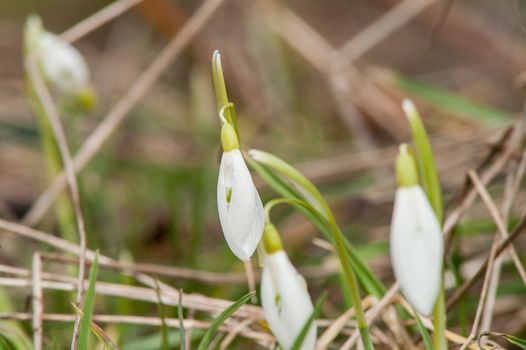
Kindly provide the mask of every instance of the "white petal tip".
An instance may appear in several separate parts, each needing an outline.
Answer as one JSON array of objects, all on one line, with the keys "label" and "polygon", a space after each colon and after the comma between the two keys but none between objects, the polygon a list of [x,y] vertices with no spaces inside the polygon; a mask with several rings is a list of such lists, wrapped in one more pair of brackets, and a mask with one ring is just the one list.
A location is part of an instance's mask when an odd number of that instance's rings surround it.
[{"label": "white petal tip", "polygon": [[414,103],[410,100],[411,99],[405,98],[402,103],[402,108],[407,116],[409,117],[416,109]]},{"label": "white petal tip", "polygon": [[433,300],[420,300],[420,301],[416,303],[412,303],[410,302],[415,311],[419,313],[421,315],[425,317],[431,317],[432,315],[435,303],[435,302],[434,298]]},{"label": "white petal tip", "polygon": [[246,254],[248,253],[243,251],[243,253],[239,252],[235,252],[236,257],[242,261],[246,262],[251,260],[251,256],[253,255],[253,251],[252,254]]},{"label": "white petal tip", "polygon": [[215,64],[221,65],[221,55],[218,49],[216,49],[213,53],[212,59]]}]

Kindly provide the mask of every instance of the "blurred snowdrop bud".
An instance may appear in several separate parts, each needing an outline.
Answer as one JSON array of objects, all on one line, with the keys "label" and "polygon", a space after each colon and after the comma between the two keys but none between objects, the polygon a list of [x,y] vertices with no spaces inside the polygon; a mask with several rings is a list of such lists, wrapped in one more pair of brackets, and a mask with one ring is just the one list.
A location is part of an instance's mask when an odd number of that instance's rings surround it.
[{"label": "blurred snowdrop bud", "polygon": [[254,184],[239,147],[239,143],[234,128],[229,124],[224,124],[221,131],[221,138],[223,150],[219,172],[217,191],[217,203],[220,221],[225,238],[231,250],[240,260],[247,261],[252,256],[262,236],[264,225],[264,211],[261,200]]},{"label": "blurred snowdrop bud", "polygon": [[84,107],[91,107],[95,102],[95,97],[90,82],[90,76],[88,67],[82,55],[70,44],[58,36],[44,30],[41,22],[38,16],[32,15],[27,19],[25,36],[26,44],[26,54],[35,53],[37,57],[41,70],[48,83],[62,95],[76,98]]},{"label": "blurred snowdrop bud", "polygon": [[40,61],[43,73],[48,81],[61,92],[67,94],[76,94],[82,92],[89,87],[89,71],[86,62],[80,53],[71,45],[52,33],[44,31],[41,34],[39,42]]},{"label": "blurred snowdrop bud", "polygon": [[391,258],[395,275],[408,302],[420,313],[425,316],[431,315],[439,293],[443,254],[443,239],[440,224],[424,192],[418,182],[418,174],[414,158],[410,153],[407,145],[401,145],[396,165],[397,181],[400,188],[397,189],[391,226],[390,241]]},{"label": "blurred snowdrop bud", "polygon": [[[283,349],[290,349],[298,335],[313,312],[313,305],[307,290],[306,282],[290,262],[286,253],[276,243],[278,239],[269,244],[267,238],[278,234],[273,224],[267,224],[265,228],[265,247],[268,253],[265,257],[261,283],[261,300],[266,320],[270,328]],[[316,339],[316,327],[313,322],[304,339],[301,350],[314,350]]]}]

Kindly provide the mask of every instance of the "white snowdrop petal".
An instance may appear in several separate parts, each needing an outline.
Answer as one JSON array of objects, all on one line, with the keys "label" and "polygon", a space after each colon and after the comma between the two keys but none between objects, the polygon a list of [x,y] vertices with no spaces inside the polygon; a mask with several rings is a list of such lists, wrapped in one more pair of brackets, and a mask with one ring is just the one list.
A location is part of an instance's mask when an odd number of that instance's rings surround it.
[{"label": "white snowdrop petal", "polygon": [[43,71],[47,79],[57,88],[63,92],[71,94],[82,90],[89,86],[89,71],[86,62],[80,53],[71,45],[52,33],[44,32],[40,35],[39,47],[41,54],[40,58]]},{"label": "white snowdrop petal", "polygon": [[[273,333],[283,348],[287,349],[291,347],[294,341],[313,311],[313,304],[306,288],[304,280],[298,273],[288,258],[284,250],[265,256],[265,264],[262,275],[261,288],[261,299],[266,319]],[[301,350],[310,350],[314,349],[316,338],[316,326],[312,325],[307,334],[302,346]]]},{"label": "white snowdrop petal", "polygon": [[402,187],[397,190],[392,221],[390,242],[391,246],[391,258],[395,275],[400,284],[402,291],[411,305],[422,315],[431,316],[440,288],[440,278],[442,270],[443,239],[440,225],[429,203],[425,194],[420,186]]},{"label": "white snowdrop petal", "polygon": [[241,260],[246,261],[252,256],[261,238],[264,227],[264,210],[261,201],[240,150],[236,149],[228,152],[224,152],[221,161],[218,180],[217,193],[217,202],[220,220],[225,238],[232,252]]}]

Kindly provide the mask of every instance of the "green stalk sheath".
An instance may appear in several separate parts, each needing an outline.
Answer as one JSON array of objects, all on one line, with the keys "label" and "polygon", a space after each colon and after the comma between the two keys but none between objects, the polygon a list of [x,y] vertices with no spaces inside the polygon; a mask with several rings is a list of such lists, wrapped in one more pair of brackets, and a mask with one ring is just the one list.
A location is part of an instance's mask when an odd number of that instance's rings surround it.
[{"label": "green stalk sheath", "polygon": [[239,131],[238,127],[236,114],[235,109],[233,105],[226,107],[229,103],[223,71],[221,63],[221,57],[219,51],[216,50],[213,55],[212,62],[212,68],[213,82],[216,100],[217,108],[219,113],[224,107],[224,115],[227,122],[233,126],[239,140]]}]

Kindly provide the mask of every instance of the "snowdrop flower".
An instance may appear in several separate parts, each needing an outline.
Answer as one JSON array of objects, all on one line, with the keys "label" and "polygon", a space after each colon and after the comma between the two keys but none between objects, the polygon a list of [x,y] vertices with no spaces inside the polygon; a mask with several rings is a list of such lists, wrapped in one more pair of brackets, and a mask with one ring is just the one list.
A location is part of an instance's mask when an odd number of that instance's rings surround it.
[{"label": "snowdrop flower", "polygon": [[233,253],[241,260],[248,261],[253,254],[263,234],[264,222],[264,211],[261,200],[253,182],[240,150],[237,136],[233,127],[226,122],[221,129],[221,137],[223,152],[219,172],[217,191],[217,203],[221,225],[226,240]]},{"label": "snowdrop flower", "polygon": [[35,53],[37,57],[41,70],[48,83],[62,95],[75,97],[86,103],[95,101],[87,101],[95,98],[91,87],[89,70],[86,62],[78,50],[58,36],[52,33],[45,31],[40,20],[37,16],[33,15],[28,18],[26,26],[26,54]]},{"label": "snowdrop flower", "polygon": [[[307,290],[306,282],[290,262],[287,255],[281,248],[279,237],[269,244],[268,236],[272,237],[278,235],[275,227],[271,224],[266,224],[264,240],[267,253],[265,257],[261,283],[261,300],[266,320],[270,328],[283,349],[289,349],[313,312],[313,305]],[[303,350],[314,350],[316,339],[316,327],[314,322],[309,329],[301,348]]]},{"label": "snowdrop flower", "polygon": [[89,87],[89,71],[86,63],[82,55],[71,45],[54,34],[45,31],[41,33],[39,42],[40,60],[43,72],[47,80],[62,93],[67,94],[76,94],[83,91]]},{"label": "snowdrop flower", "polygon": [[431,315],[439,293],[442,269],[443,249],[443,238],[440,224],[424,192],[418,182],[418,174],[414,158],[409,152],[407,145],[401,145],[396,167],[397,177],[399,187],[396,193],[393,215],[391,225],[390,242],[391,258],[395,275],[400,284],[402,291],[410,304],[420,313],[425,316]]}]

